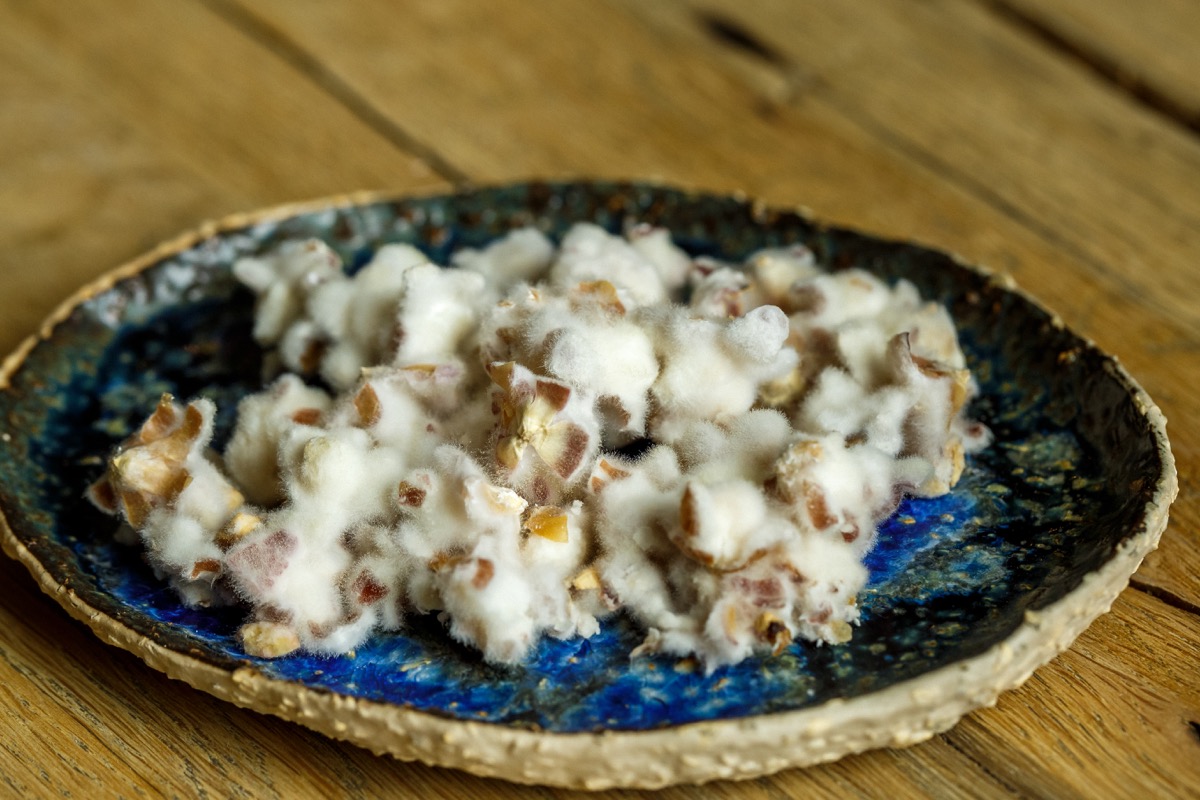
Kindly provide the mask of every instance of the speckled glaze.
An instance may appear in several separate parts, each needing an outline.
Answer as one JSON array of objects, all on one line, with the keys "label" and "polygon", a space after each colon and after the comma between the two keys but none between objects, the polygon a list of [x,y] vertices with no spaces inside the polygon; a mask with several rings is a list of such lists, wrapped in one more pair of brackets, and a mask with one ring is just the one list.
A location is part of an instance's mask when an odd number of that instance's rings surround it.
[{"label": "speckled glaze", "polygon": [[[230,219],[165,246],[79,293],[6,363],[0,378],[0,499],[6,551],[25,562],[44,588],[109,641],[134,650],[152,665],[208,691],[387,753],[514,779],[596,788],[746,776],[835,757],[867,747],[908,743],[949,725],[1063,649],[1113,599],[1164,528],[1176,479],[1160,413],[1118,365],[1008,285],[937,251],[820,225],[795,212],[767,209],[739,198],[693,194],[648,184],[587,183],[514,185],[425,198],[350,198]],[[950,308],[983,393],[971,411],[995,431],[996,444],[971,460],[960,486],[943,499],[906,501],[884,528],[869,561],[870,585],[860,600],[864,619],[850,643],[835,647],[796,643],[778,657],[755,658],[706,676],[691,661],[665,657],[628,660],[641,635],[624,616],[608,620],[591,640],[543,640],[521,668],[496,668],[450,640],[434,617],[412,618],[403,634],[377,636],[351,657],[292,656],[271,661],[246,657],[235,636],[242,610],[186,610],[142,562],[139,551],[112,542],[113,523],[81,499],[110,447],[140,422],[162,392],[213,398],[219,406],[218,438],[228,433],[237,398],[261,385],[261,355],[250,337],[253,301],[229,276],[231,261],[290,238],[317,236],[332,244],[355,269],[383,242],[412,242],[442,264],[457,247],[482,245],[512,227],[535,224],[554,237],[581,219],[618,230],[630,219],[665,226],[688,252],[738,259],[762,247],[803,242],[831,269],[862,267],[889,279],[906,278]]]}]

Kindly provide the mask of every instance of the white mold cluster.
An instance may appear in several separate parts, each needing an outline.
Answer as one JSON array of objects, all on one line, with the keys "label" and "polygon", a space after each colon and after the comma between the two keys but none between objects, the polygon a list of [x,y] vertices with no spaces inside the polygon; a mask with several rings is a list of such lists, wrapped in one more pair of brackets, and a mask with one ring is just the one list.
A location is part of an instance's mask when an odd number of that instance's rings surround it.
[{"label": "white mold cluster", "polygon": [[892,287],[861,271],[824,273],[804,246],[760,251],[740,266],[686,255],[662,229],[632,225],[623,237],[580,223],[556,247],[536,229],[518,230],[484,249],[460,251],[449,268],[435,266],[413,247],[389,244],[352,277],[329,247],[318,241],[286,243],[268,256],[240,260],[234,274],[258,296],[255,335],[286,371],[270,387],[241,401],[236,428],[223,455],[209,451],[214,407],[202,399],[182,407],[167,396],[139,432],[122,444],[89,495],[103,509],[122,515],[143,541],[150,558],[191,605],[242,600],[253,610],[241,634],[248,653],[277,657],[298,648],[330,654],[351,651],[374,632],[400,629],[407,614],[440,611],[451,635],[495,662],[519,662],[540,637],[592,636],[606,615],[623,608],[648,631],[636,654],[654,652],[698,657],[709,671],[759,652],[779,652],[794,640],[836,643],[850,639],[876,528],[906,493],[927,496],[948,492],[962,473],[965,453],[986,443],[987,431],[962,415],[974,389],[948,313],[902,280]]}]

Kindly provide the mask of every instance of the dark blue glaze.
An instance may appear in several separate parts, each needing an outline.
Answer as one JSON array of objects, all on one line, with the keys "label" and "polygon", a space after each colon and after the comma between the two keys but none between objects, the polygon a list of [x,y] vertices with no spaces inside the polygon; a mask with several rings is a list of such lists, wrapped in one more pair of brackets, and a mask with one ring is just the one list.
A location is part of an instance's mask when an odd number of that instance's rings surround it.
[{"label": "dark blue glaze", "polygon": [[[16,534],[54,576],[92,606],[162,644],[227,669],[251,665],[279,679],[454,717],[553,731],[636,730],[802,708],[835,698],[860,696],[982,652],[1014,631],[1027,608],[1039,608],[1063,596],[1134,531],[1161,465],[1143,418],[1129,401],[1128,391],[1103,368],[1106,357],[1051,323],[1045,313],[931,250],[818,227],[789,212],[759,212],[731,198],[696,196],[644,185],[582,183],[557,185],[532,184],[318,212],[223,234],[173,256],[85,303],[30,355],[0,399],[0,506]],[[691,252],[739,258],[761,247],[804,241],[833,269],[859,265],[891,279],[905,277],[952,308],[983,393],[972,412],[996,431],[997,444],[973,459],[955,492],[933,500],[908,499],[885,525],[867,562],[872,580],[859,600],[864,620],[849,644],[834,647],[794,644],[778,657],[755,658],[706,676],[692,661],[664,657],[628,660],[641,635],[625,617],[610,618],[592,640],[542,640],[523,667],[494,667],[450,639],[433,616],[412,619],[402,635],[377,636],[352,656],[328,658],[300,654],[272,661],[247,658],[234,637],[243,611],[184,609],[133,549],[112,543],[114,524],[80,499],[84,488],[100,471],[97,459],[144,417],[161,392],[214,398],[221,410],[218,439],[227,434],[237,397],[260,386],[261,358],[250,337],[251,301],[230,279],[227,266],[239,254],[260,252],[289,237],[319,235],[335,246],[355,270],[381,242],[412,241],[443,264],[453,248],[481,245],[515,225],[536,224],[554,236],[584,218],[616,230],[631,218],[666,225]]]}]

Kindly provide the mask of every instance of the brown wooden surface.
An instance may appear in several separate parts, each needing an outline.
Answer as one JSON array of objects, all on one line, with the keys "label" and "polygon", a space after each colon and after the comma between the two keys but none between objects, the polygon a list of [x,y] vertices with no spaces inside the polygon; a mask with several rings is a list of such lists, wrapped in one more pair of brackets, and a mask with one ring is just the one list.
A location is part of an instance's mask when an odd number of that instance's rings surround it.
[{"label": "brown wooden surface", "polygon": [[[1188,796],[1200,792],[1200,498],[1195,476],[1200,451],[1200,157],[1197,10],[1182,0],[1130,4],[1076,0],[955,0],[852,3],[594,0],[396,3],[385,0],[76,0],[66,3],[0,1],[0,350],[9,351],[64,297],[88,278],[207,218],[238,210],[366,188],[427,190],[461,183],[572,175],[655,178],[700,188],[744,191],[778,204],[803,204],[825,219],[935,244],[1003,271],[1122,361],[1165,411],[1182,486],[1165,538],[1109,613],[1022,688],[925,744],[743,783],[713,783],[704,796],[747,798],[877,796]],[[523,788],[381,758],[283,722],[229,706],[153,672],[132,656],[104,645],[36,589],[22,567],[0,560],[0,720],[0,796],[151,797],[297,796],[558,797],[568,792]],[[676,788],[663,797],[694,797],[695,788]]]},{"label": "brown wooden surface", "polygon": [[1153,3],[1131,3],[1120,0],[1058,0],[1049,4],[1032,0],[990,0],[994,10],[1035,36],[1076,57],[1080,63],[1106,79],[1115,81],[1144,103],[1179,117],[1195,130],[1200,129],[1200,73],[1195,68],[1195,32],[1200,29],[1200,6],[1190,0],[1158,0]]}]

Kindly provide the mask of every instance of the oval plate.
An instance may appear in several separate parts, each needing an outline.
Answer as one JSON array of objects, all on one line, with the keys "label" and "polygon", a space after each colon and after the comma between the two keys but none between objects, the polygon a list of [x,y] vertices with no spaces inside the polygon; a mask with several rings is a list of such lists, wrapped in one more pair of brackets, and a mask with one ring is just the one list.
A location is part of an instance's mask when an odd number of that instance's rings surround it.
[{"label": "oval plate", "polygon": [[[44,590],[107,641],[134,652],[148,664],[209,693],[384,753],[517,781],[595,788],[742,778],[927,738],[1026,679],[1110,606],[1165,527],[1177,480],[1161,413],[1119,365],[1006,283],[930,249],[820,225],[798,213],[765,208],[740,198],[694,194],[646,184],[580,182],[505,186],[430,197],[356,196],[239,216],[205,227],[116,270],[70,299],[0,370],[0,508],[4,549],[27,566]],[[320,236],[355,267],[383,242],[413,242],[440,264],[458,247],[483,245],[512,227],[533,224],[555,237],[582,219],[617,230],[629,219],[665,226],[688,252],[739,259],[760,248],[802,242],[830,269],[862,267],[889,279],[906,278],[950,308],[982,392],[971,413],[994,429],[996,444],[973,459],[954,493],[934,500],[907,501],[885,527],[868,561],[871,583],[860,599],[864,619],[850,643],[833,647],[796,643],[778,657],[753,658],[706,676],[689,662],[663,657],[628,660],[641,635],[623,616],[608,620],[592,640],[542,641],[521,668],[496,668],[450,640],[434,617],[412,618],[402,634],[377,636],[350,657],[297,655],[270,661],[247,657],[235,636],[241,611],[184,609],[131,548],[112,542],[113,522],[82,501],[82,490],[101,470],[99,458],[141,421],[161,393],[212,397],[222,410],[218,429],[227,435],[237,398],[259,387],[262,358],[250,335],[253,301],[229,276],[232,261],[294,237]]]}]

